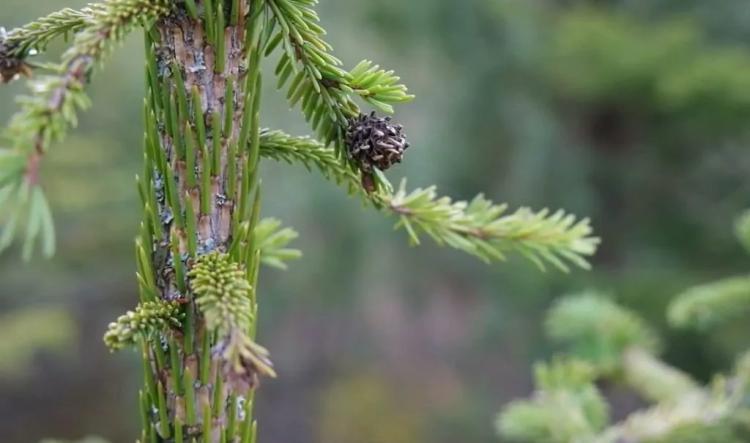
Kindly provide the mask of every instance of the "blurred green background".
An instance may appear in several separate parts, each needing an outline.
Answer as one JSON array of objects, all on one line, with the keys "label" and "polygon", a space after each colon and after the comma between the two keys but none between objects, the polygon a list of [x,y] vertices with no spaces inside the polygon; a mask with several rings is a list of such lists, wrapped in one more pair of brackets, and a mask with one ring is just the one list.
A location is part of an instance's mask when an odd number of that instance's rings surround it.
[{"label": "blurred green background", "polygon": [[[389,173],[394,182],[407,175],[411,186],[439,184],[441,192],[465,199],[481,191],[494,200],[536,207],[564,208],[591,219],[603,242],[592,272],[542,273],[521,259],[493,267],[434,245],[408,248],[403,233],[391,231],[392,224],[322,179],[300,168],[264,163],[265,215],[280,217],[302,233],[297,245],[306,255],[287,272],[263,271],[261,342],[271,349],[281,378],[263,383],[258,406],[262,441],[293,443],[496,442],[492,418],[504,404],[531,391],[530,364],[555,352],[545,343],[540,323],[545,309],[561,294],[589,287],[609,291],[664,329],[667,359],[703,379],[726,367],[750,336],[747,325],[730,326],[709,337],[666,329],[662,311],[670,297],[690,285],[745,271],[749,263],[732,237],[732,218],[750,204],[750,11],[745,0],[463,0],[321,0],[320,13],[332,44],[349,68],[364,57],[396,70],[418,99],[398,112],[412,143],[404,164]],[[136,301],[132,240],[140,217],[133,177],[141,168],[142,41],[135,34],[96,75],[91,88],[94,105],[68,140],[54,148],[44,167],[44,182],[54,206],[60,251],[53,260],[21,264],[17,252],[0,256],[0,434],[6,443],[33,443],[44,437],[70,438],[96,434],[117,442],[133,441],[138,428],[136,393],[141,374],[135,353],[108,354],[100,339],[108,323]],[[64,6],[83,7],[83,0],[2,0],[0,24],[9,28]],[[264,125],[299,134],[308,133],[296,112],[288,110],[280,95],[270,88],[265,93]],[[0,118],[5,122],[14,111],[13,97],[26,90],[22,81],[0,88]],[[639,400],[610,386],[616,417],[639,405]]]}]

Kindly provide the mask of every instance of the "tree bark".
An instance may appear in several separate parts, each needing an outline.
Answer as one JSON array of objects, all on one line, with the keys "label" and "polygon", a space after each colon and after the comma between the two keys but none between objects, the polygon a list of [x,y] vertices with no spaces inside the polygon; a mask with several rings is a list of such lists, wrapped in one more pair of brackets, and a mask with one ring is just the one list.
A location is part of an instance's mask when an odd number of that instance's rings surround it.
[{"label": "tree bark", "polygon": [[[148,252],[157,292],[154,297],[183,304],[187,311],[182,329],[142,342],[146,385],[140,397],[144,428],[142,442],[254,442],[255,423],[252,418],[253,379],[243,385],[230,380],[218,355],[221,343],[216,334],[208,331],[197,307],[186,276],[196,257],[215,251],[226,253],[236,242],[248,250],[242,263],[252,288],[256,288],[258,257],[247,229],[252,218],[250,196],[256,177],[257,159],[250,161],[246,140],[257,127],[246,114],[252,111],[258,70],[248,69],[250,54],[244,19],[249,4],[242,0],[237,11],[217,10],[214,24],[192,18],[187,11],[179,11],[158,21],[147,34],[147,46],[149,91],[146,101],[146,170],[140,184],[146,213],[139,244]],[[158,223],[162,229],[143,228]]]}]

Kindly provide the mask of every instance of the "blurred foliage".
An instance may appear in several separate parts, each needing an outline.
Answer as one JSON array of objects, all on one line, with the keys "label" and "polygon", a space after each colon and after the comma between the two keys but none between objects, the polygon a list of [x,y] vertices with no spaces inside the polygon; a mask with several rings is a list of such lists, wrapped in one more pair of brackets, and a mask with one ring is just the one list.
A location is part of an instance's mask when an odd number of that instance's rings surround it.
[{"label": "blurred foliage", "polygon": [[574,345],[571,353],[592,362],[604,372],[610,372],[619,366],[622,350],[630,346],[636,346],[653,351],[658,347],[658,339],[648,325],[635,314],[624,310],[611,301],[596,293],[587,294],[561,299],[548,313],[546,324],[547,333],[551,338]]},{"label": "blurred foliage", "polygon": [[[668,312],[668,319],[673,326],[686,328],[690,327],[703,330],[715,327],[730,320],[744,317],[750,309],[750,277],[744,276],[730,277],[690,288],[677,295],[670,305]],[[747,241],[747,209],[735,222],[736,231],[739,242],[745,247]]]},{"label": "blurred foliage", "polygon": [[[719,375],[705,388],[700,387],[685,373],[654,356],[648,341],[627,339],[623,341],[599,341],[603,354],[615,356],[611,365],[603,366],[597,355],[581,355],[563,363],[559,359],[550,365],[538,364],[535,373],[536,389],[531,400],[512,401],[501,413],[497,422],[499,432],[510,440],[537,443],[614,443],[627,441],[632,443],[741,442],[750,430],[744,419],[750,414],[750,405],[747,400],[750,389],[750,354],[739,355],[734,373],[727,376]],[[550,330],[550,335],[569,339],[573,356],[580,347],[576,342],[597,342],[596,336],[604,333],[604,329],[590,325],[600,325],[600,310],[606,311],[605,319],[614,319],[605,334],[614,337],[634,337],[639,329],[649,334],[647,324],[634,313],[593,293],[567,296],[548,313],[548,324],[556,326]],[[610,425],[607,417],[608,407],[598,387],[609,381],[620,381],[611,374],[624,374],[623,382],[650,403],[649,407],[633,411],[620,422]],[[563,322],[573,310],[578,322]],[[597,303],[601,310],[588,309]]]},{"label": "blurred foliage", "polygon": [[592,367],[584,362],[573,360],[568,361],[558,360],[548,364],[538,364],[535,369],[535,377],[539,390],[532,401],[512,401],[498,421],[498,427],[502,433],[512,439],[537,442],[558,442],[565,443],[583,441],[594,436],[604,428],[608,419],[608,410],[606,402],[592,383],[595,378],[595,372]]},{"label": "blurred foliage", "polygon": [[370,443],[407,443],[425,440],[424,423],[420,416],[418,407],[409,404],[393,386],[389,380],[365,375],[361,375],[350,379],[341,379],[332,384],[321,398],[320,411],[320,433],[317,441],[323,441],[333,443],[345,443],[355,441],[366,441]]},{"label": "blurred foliage", "polygon": [[[301,443],[338,438],[356,441],[346,424],[365,422],[369,429],[387,418],[407,429],[377,430],[416,442],[495,441],[491,417],[504,403],[527,394],[532,382],[528,364],[549,354],[550,347],[541,336],[543,312],[558,294],[590,286],[604,288],[615,301],[638,313],[662,339],[662,359],[703,382],[726,368],[747,343],[750,325],[741,321],[725,323],[707,335],[666,328],[665,309],[670,296],[701,283],[747,272],[747,256],[726,227],[749,202],[750,138],[743,119],[748,110],[747,66],[750,55],[750,13],[742,0],[571,0],[367,1],[323,0],[319,12],[341,59],[359,60],[363,53],[397,69],[418,99],[399,111],[412,145],[404,163],[390,173],[392,182],[407,174],[413,187],[437,183],[442,190],[464,200],[485,189],[487,198],[535,207],[561,207],[589,216],[603,242],[590,273],[543,276],[512,261],[504,269],[482,268],[473,261],[430,246],[408,250],[386,221],[343,197],[334,186],[304,173],[265,164],[266,216],[280,217],[300,231],[296,246],[308,253],[287,276],[266,270],[261,287],[266,318],[260,329],[266,346],[287,351],[274,357],[283,383],[267,383],[259,400],[261,440]],[[112,360],[99,341],[109,319],[129,308],[134,291],[132,239],[137,227],[137,196],[131,179],[140,169],[140,97],[143,93],[141,41],[135,37],[120,50],[92,83],[93,111],[82,115],[80,128],[49,158],[42,176],[58,223],[58,258],[21,267],[12,253],[0,259],[0,310],[8,317],[38,303],[63,303],[77,315],[78,338],[88,357],[70,367],[42,359],[27,384],[0,377],[0,429],[10,443],[26,443],[50,435],[73,437],[97,432],[113,441],[128,441],[138,424],[116,418],[133,416],[132,386],[112,387],[113,377],[140,381],[135,357]],[[9,28],[63,5],[61,1],[4,0],[0,23]],[[286,104],[283,96],[269,87],[264,97],[274,110],[262,124],[303,135],[305,124]],[[357,377],[371,373],[382,413],[355,419]],[[641,404],[632,395],[608,389],[612,416],[621,417]],[[0,117],[5,122],[15,108],[10,105],[24,85],[0,87]],[[418,408],[411,419],[393,418],[391,412],[401,410],[406,397]],[[334,392],[349,409],[322,400]],[[85,0],[70,0],[63,6],[83,7]],[[81,386],[97,386],[96,395],[83,392]],[[393,386],[411,386],[407,394]],[[34,405],[19,403],[30,396]]]},{"label": "blurred foliage", "polygon": [[63,356],[76,341],[76,329],[75,320],[65,309],[50,307],[28,307],[0,315],[0,323],[4,332],[0,338],[0,377],[7,378],[19,378],[30,375],[28,370],[39,352],[54,353]]},{"label": "blurred foliage", "polygon": [[[743,442],[750,433],[750,423],[746,421],[750,413],[750,354],[746,351],[737,357],[734,373],[728,376],[716,375],[711,384],[703,388],[687,373],[656,357],[657,336],[640,316],[595,292],[566,296],[548,311],[546,322],[548,335],[565,343],[573,359],[555,373],[542,364],[537,366],[535,379],[537,387],[532,400],[514,401],[503,410],[497,422],[499,432],[511,440],[535,443],[613,443],[625,441],[636,443]],[[736,318],[750,306],[747,278],[730,278],[718,282],[691,288],[672,298],[666,314],[674,326],[706,329]],[[622,382],[651,404],[650,408],[633,411],[623,420],[605,430],[607,405],[601,398],[599,389],[593,384],[598,381]],[[552,378],[556,383],[550,383],[549,373],[563,375]],[[744,214],[735,225],[744,224]],[[739,240],[744,241],[741,228]]]},{"label": "blurred foliage", "polygon": [[108,443],[107,441],[101,438],[97,437],[87,437],[80,440],[71,441],[73,440],[58,440],[46,439],[41,441],[40,443]]},{"label": "blurred foliage", "polygon": [[601,10],[583,8],[573,10],[561,16],[554,31],[556,38],[549,40],[551,48],[546,71],[560,94],[587,103],[613,102],[645,112],[643,116],[654,120],[660,116],[666,116],[675,122],[687,118],[694,130],[725,130],[729,128],[741,128],[750,107],[750,79],[744,74],[750,66],[750,55],[740,47],[712,47],[698,28],[686,18],[669,20],[656,26],[643,22],[624,14],[614,14]]}]

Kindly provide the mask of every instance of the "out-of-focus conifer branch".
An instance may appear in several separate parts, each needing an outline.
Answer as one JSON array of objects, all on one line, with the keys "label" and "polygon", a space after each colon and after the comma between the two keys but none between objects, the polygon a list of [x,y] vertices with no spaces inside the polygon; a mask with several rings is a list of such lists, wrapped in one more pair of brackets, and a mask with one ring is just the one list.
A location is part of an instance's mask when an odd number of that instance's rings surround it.
[{"label": "out-of-focus conifer branch", "polygon": [[[94,67],[137,25],[149,22],[169,11],[171,3],[167,0],[111,0],[105,3],[89,8],[90,16],[85,19],[87,23],[75,37],[70,48],[63,54],[61,62],[53,68],[53,73],[30,81],[31,95],[19,99],[21,110],[13,117],[4,134],[11,144],[10,148],[0,150],[0,197],[3,201],[7,220],[0,244],[0,251],[10,245],[15,234],[17,226],[23,223],[20,219],[26,217],[26,233],[24,241],[24,257],[30,257],[35,239],[41,236],[45,255],[50,256],[54,250],[54,230],[48,205],[39,185],[39,172],[41,160],[51,143],[63,139],[69,127],[77,125],[77,112],[88,107],[90,103],[84,89]],[[31,45],[43,43],[54,34],[56,28],[50,26],[26,42]],[[71,18],[76,14],[66,13],[62,21],[74,29],[83,25]],[[36,24],[20,34],[29,33],[31,29],[44,27]],[[11,36],[18,34],[11,30]]]}]

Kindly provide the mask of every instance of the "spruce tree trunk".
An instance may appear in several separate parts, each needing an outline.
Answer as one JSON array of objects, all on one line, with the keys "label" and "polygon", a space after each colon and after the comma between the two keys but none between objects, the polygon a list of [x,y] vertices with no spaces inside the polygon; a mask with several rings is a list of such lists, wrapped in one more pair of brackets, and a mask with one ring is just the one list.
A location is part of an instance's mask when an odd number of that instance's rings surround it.
[{"label": "spruce tree trunk", "polygon": [[258,370],[249,359],[241,357],[234,368],[222,355],[230,345],[226,336],[209,331],[197,305],[189,274],[197,258],[213,252],[227,254],[234,245],[237,269],[248,282],[252,297],[253,326],[245,333],[253,337],[256,308],[255,297],[259,252],[253,247],[252,230],[259,206],[248,198],[256,187],[258,115],[246,115],[257,109],[259,81],[256,54],[252,53],[244,21],[248,6],[244,0],[236,3],[240,11],[225,10],[218,5],[210,23],[192,18],[187,11],[180,11],[158,21],[146,36],[147,44],[149,94],[146,101],[146,170],[140,183],[145,215],[138,244],[141,266],[153,268],[139,272],[141,278],[152,278],[159,293],[141,295],[147,301],[152,298],[187,306],[181,327],[142,343],[146,384],[141,396],[144,430],[141,437],[144,442],[176,441],[247,442],[256,440],[252,412],[252,393],[257,384]]}]

